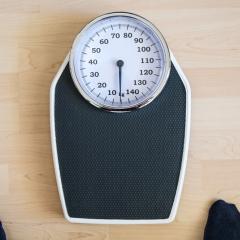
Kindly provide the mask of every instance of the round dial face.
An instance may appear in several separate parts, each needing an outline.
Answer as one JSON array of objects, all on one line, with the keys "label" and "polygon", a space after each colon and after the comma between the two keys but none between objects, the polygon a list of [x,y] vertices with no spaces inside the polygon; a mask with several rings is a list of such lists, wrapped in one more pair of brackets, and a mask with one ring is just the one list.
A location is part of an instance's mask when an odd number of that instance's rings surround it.
[{"label": "round dial face", "polygon": [[145,19],[133,14],[125,13],[110,13],[97,18],[88,24],[79,34],[74,41],[70,56],[70,69],[73,80],[77,88],[85,99],[95,106],[111,111],[127,111],[144,106],[151,102],[160,93],[167,81],[169,75],[171,63],[169,51],[166,43],[160,32],[149,22]]}]

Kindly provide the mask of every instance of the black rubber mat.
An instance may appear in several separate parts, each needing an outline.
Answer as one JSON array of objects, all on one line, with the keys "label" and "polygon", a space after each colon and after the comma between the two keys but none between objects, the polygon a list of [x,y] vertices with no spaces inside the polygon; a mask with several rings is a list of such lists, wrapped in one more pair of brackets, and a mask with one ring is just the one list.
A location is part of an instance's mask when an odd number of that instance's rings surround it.
[{"label": "black rubber mat", "polygon": [[95,108],[83,99],[75,87],[71,78],[68,64],[56,86],[55,93],[55,127],[57,143],[57,150],[64,195],[69,216],[75,218],[106,219],[165,219],[169,217],[172,207],[178,182],[182,159],[185,129],[186,92],[183,83],[172,64],[170,78],[161,94],[148,106],[130,113],[111,113]]}]

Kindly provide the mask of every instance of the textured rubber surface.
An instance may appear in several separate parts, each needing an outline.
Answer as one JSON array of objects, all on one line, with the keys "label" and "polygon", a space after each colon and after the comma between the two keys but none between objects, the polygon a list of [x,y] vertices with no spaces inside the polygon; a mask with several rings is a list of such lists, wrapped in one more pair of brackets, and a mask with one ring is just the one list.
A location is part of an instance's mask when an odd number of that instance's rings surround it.
[{"label": "textured rubber surface", "polygon": [[73,84],[70,74],[68,64],[56,86],[55,93],[55,127],[57,143],[57,150],[64,195],[69,216],[73,218],[108,219],[164,219],[169,218],[174,200],[180,172],[182,159],[185,129],[186,91],[182,82],[173,65],[168,82],[161,94],[149,105],[139,110],[121,114],[105,112],[92,106],[83,99]]}]

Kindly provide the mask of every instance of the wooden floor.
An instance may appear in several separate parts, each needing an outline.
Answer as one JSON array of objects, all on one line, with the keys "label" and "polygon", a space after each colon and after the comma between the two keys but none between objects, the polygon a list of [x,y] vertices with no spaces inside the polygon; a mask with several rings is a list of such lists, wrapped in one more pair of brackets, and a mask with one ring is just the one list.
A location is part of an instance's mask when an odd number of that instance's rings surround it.
[{"label": "wooden floor", "polygon": [[[98,240],[102,239],[121,240],[141,240],[145,239],[178,240],[201,240],[209,206],[216,199],[222,198],[240,206],[240,0],[234,0],[127,0],[92,0],[0,0],[0,170],[0,217],[10,240],[54,240],[77,239]],[[99,225],[76,225],[66,222],[63,217],[56,186],[51,150],[49,130],[49,87],[54,76],[72,44],[74,37],[89,20],[103,13],[121,10],[135,12],[152,21],[160,30],[166,38],[172,50],[189,79],[192,90],[192,125],[189,157],[185,184],[176,221],[168,225],[119,226]]]}]

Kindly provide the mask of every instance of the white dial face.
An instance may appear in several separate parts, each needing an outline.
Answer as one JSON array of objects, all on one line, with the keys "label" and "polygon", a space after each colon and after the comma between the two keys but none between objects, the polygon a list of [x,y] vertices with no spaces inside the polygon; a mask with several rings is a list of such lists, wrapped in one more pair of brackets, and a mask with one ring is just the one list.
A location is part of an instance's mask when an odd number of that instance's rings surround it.
[{"label": "white dial face", "polygon": [[162,90],[168,78],[170,70],[170,58],[168,49],[164,38],[152,24],[138,16],[132,14],[122,13],[113,13],[102,16],[96,19],[85,27],[76,38],[74,42],[70,57],[70,68],[73,79],[76,86],[85,99],[94,105],[108,110],[117,111],[129,110],[143,106],[152,101]]}]

